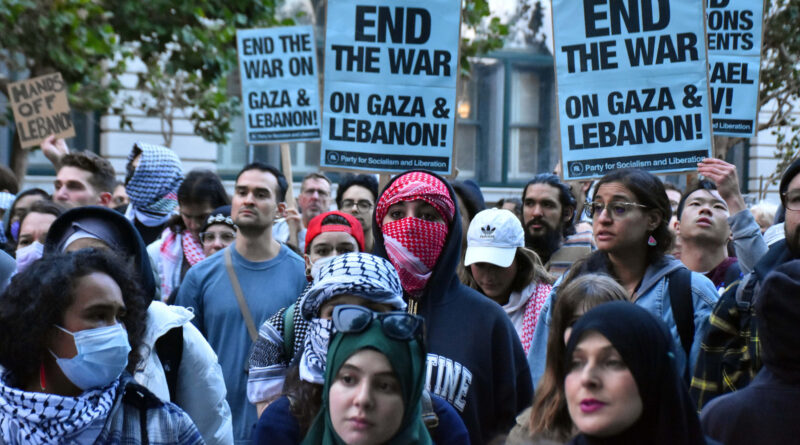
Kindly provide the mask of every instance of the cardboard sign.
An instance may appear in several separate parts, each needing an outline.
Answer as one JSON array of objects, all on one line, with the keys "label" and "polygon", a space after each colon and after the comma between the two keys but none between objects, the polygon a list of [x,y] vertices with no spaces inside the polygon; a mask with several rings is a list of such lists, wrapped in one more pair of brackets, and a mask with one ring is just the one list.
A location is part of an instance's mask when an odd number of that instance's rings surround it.
[{"label": "cardboard sign", "polygon": [[67,87],[60,73],[54,73],[10,84],[8,88],[10,104],[12,108],[18,136],[20,140],[22,148],[36,147],[49,136],[54,135],[59,138],[68,138],[76,135],[70,113],[67,94]]},{"label": "cardboard sign", "polygon": [[339,169],[354,169],[378,172],[398,172],[414,168],[422,168],[445,174],[451,174],[454,132],[461,2],[454,0],[409,0],[389,5],[382,0],[329,0],[327,4],[327,32],[326,37],[321,166]]},{"label": "cardboard sign", "polygon": [[707,11],[707,33],[712,114],[714,134],[738,137],[750,137],[755,135],[758,124],[757,118],[764,4],[760,1],[746,0],[708,0]]},{"label": "cardboard sign", "polygon": [[246,139],[247,144],[260,144],[312,140],[319,139],[320,114],[315,43],[312,26],[296,26],[242,30],[237,30],[237,43]]},{"label": "cardboard sign", "polygon": [[712,138],[707,75],[703,3],[695,0],[553,0],[554,37],[563,168],[565,180],[598,177],[618,168],[633,167],[661,173],[696,169],[696,164],[711,153]]}]

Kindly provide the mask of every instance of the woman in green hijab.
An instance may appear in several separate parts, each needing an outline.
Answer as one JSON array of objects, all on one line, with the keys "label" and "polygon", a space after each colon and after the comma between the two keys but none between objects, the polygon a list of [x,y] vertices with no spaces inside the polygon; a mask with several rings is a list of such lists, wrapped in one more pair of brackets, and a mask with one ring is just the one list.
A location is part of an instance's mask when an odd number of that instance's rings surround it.
[{"label": "woman in green hijab", "polygon": [[422,342],[422,321],[420,317],[401,312],[375,313],[359,306],[343,305],[334,309],[333,320],[336,331],[329,346],[323,391],[323,405],[302,444],[372,445],[387,444],[432,444],[431,439],[420,414],[420,400],[424,383],[426,354]]}]

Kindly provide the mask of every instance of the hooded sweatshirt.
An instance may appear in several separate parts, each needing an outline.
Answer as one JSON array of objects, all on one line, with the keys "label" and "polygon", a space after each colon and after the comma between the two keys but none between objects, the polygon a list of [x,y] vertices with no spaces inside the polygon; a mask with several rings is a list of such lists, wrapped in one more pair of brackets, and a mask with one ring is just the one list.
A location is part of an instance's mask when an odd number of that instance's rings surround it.
[{"label": "hooded sweatshirt", "polygon": [[[456,274],[461,252],[462,226],[458,208],[449,225],[445,244],[419,301],[417,312],[426,319],[427,360],[425,389],[445,399],[456,408],[464,421],[473,444],[484,444],[499,434],[506,434],[514,424],[516,415],[531,403],[533,393],[528,366],[518,335],[503,309],[496,303],[461,283]],[[375,242],[374,253],[388,259],[382,232],[374,229]],[[426,171],[446,184],[452,202],[457,202],[454,191],[443,178]],[[387,190],[391,185],[400,175],[387,185]]]}]

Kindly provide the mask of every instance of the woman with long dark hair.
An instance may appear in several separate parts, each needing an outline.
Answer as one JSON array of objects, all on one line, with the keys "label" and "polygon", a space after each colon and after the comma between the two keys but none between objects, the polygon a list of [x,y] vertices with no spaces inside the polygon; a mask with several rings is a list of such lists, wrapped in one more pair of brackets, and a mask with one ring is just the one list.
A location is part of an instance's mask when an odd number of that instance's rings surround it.
[{"label": "woman with long dark hair", "polygon": [[[592,220],[594,237],[597,249],[580,267],[579,273],[599,272],[608,274],[624,287],[631,301],[649,311],[669,327],[676,347],[676,361],[683,374],[688,377],[695,364],[702,340],[709,327],[708,316],[719,297],[713,283],[701,274],[688,271],[684,265],[668,254],[673,241],[668,225],[671,209],[663,184],[657,177],[643,170],[635,169],[620,169],[607,174],[597,182],[591,201],[586,203],[585,211]],[[551,300],[543,314],[545,322],[537,325],[529,360],[535,381],[542,375],[545,361],[545,347],[552,303],[558,293],[551,293]]]}]

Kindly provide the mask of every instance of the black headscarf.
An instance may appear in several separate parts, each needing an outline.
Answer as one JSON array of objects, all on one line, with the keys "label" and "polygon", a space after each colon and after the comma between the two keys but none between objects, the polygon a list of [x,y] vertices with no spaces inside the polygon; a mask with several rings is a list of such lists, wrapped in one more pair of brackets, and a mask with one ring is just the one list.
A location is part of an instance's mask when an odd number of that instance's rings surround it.
[{"label": "black headscarf", "polygon": [[108,208],[96,206],[86,206],[72,209],[66,212],[54,221],[49,230],[45,241],[44,254],[61,252],[67,247],[65,243],[72,235],[79,231],[84,231],[101,240],[110,247],[112,251],[120,255],[126,260],[131,261],[139,274],[140,284],[146,296],[151,298],[155,296],[156,286],[155,279],[145,245],[138,231],[128,219],[118,212]]},{"label": "black headscarf", "polygon": [[756,298],[755,307],[762,350],[761,357],[765,366],[777,376],[788,383],[795,383],[800,382],[800,331],[797,327],[800,322],[800,305],[797,300],[800,295],[800,260],[794,260],[783,264],[767,275]]},{"label": "black headscarf", "polygon": [[575,444],[706,444],[699,421],[685,385],[676,369],[671,337],[665,325],[646,310],[631,303],[618,301],[601,304],[584,314],[574,326],[566,349],[566,360],[569,365],[574,349],[587,332],[595,331],[607,338],[621,356],[634,378],[642,401],[643,409],[641,417],[629,428],[616,436],[601,438],[581,434],[571,441]]}]

